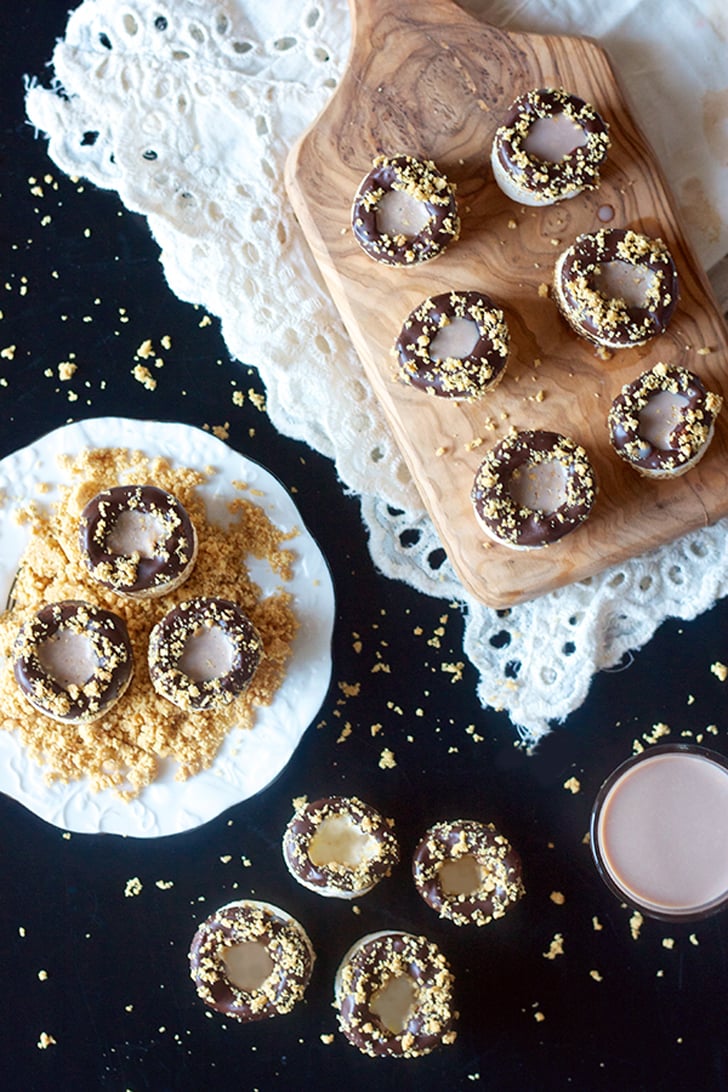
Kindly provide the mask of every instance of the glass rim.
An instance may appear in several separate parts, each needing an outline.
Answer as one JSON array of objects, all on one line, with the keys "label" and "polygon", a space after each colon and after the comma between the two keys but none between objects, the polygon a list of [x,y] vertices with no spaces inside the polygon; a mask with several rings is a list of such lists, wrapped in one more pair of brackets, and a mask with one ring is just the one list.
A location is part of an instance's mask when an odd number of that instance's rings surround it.
[{"label": "glass rim", "polygon": [[590,817],[590,845],[592,856],[601,879],[612,893],[624,903],[648,917],[667,922],[697,922],[717,913],[728,905],[728,885],[722,894],[711,900],[694,906],[671,909],[640,900],[634,893],[620,885],[607,866],[601,847],[599,835],[599,821],[604,804],[615,786],[630,770],[651,758],[669,754],[683,754],[702,758],[719,766],[728,774],[728,757],[699,744],[680,742],[650,745],[644,751],[630,756],[617,765],[603,781],[595,798]]}]

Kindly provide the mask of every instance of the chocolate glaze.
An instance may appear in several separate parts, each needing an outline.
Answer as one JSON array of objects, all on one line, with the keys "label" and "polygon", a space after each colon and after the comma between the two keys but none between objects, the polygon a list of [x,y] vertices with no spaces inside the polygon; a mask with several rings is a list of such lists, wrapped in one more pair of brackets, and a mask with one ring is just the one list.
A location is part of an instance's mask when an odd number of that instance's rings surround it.
[{"label": "chocolate glaze", "polygon": [[[104,586],[124,595],[160,595],[181,583],[181,578],[191,571],[197,548],[195,529],[185,509],[173,495],[153,485],[129,485],[112,487],[101,492],[88,502],[81,515],[79,533],[81,554],[92,576]],[[132,571],[129,567],[129,555],[120,555],[111,551],[107,541],[121,513],[128,510],[148,514],[162,522],[165,533],[153,557],[140,557]]]},{"label": "chocolate glaze", "polygon": [[[494,151],[499,163],[517,185],[537,195],[542,193],[553,201],[582,190],[595,188],[599,182],[599,168],[606,156],[609,146],[608,125],[596,110],[582,99],[559,88],[542,88],[529,91],[518,97],[510,107],[494,138]],[[576,147],[558,161],[544,160],[528,155],[523,147],[531,127],[537,120],[554,116],[563,113],[581,128],[586,137],[586,144]]]},{"label": "chocolate glaze", "polygon": [[[306,933],[297,921],[270,905],[250,900],[243,900],[217,910],[200,925],[194,935],[189,952],[190,974],[203,1001],[218,1012],[241,1022],[251,1022],[273,1017],[290,1010],[302,997],[310,979],[315,957]],[[274,965],[266,991],[261,989],[249,991],[239,988],[228,978],[223,957],[228,949],[238,944],[252,941],[262,944],[266,949]]]},{"label": "chocolate glaze", "polygon": [[[613,402],[608,415],[608,422],[611,442],[617,454],[636,469],[654,473],[679,474],[686,463],[692,463],[703,447],[707,447],[715,420],[722,404],[722,399],[708,390],[698,376],[683,367],[660,364],[643,373],[631,383],[624,386]],[[662,391],[678,394],[687,400],[679,421],[671,432],[667,449],[658,448],[639,435],[639,415],[651,397]]]},{"label": "chocolate glaze", "polygon": [[[478,520],[494,537],[508,545],[531,548],[549,545],[575,529],[588,517],[596,497],[596,485],[594,473],[585,450],[569,438],[547,430],[514,431],[490,451],[477,471],[471,493],[471,498]],[[549,515],[533,509],[520,507],[513,501],[509,489],[513,472],[533,462],[555,458],[565,467],[567,474],[567,500]]]},{"label": "chocolate glaze", "polygon": [[[340,1029],[349,1041],[361,1051],[371,1056],[391,1056],[422,1055],[455,1038],[452,1028],[457,1015],[451,1005],[452,978],[447,961],[435,944],[424,937],[407,933],[391,931],[371,938],[364,937],[345,958],[339,970],[341,991],[338,996]],[[403,1031],[394,1032],[387,1028],[371,1010],[372,998],[386,984],[392,973],[387,964],[393,952],[397,958],[402,972],[412,979],[418,989],[418,1002]],[[428,1030],[434,1023],[438,1030]]]},{"label": "chocolate glaze", "polygon": [[[429,829],[414,851],[412,870],[416,888],[426,903],[442,917],[449,918],[459,924],[470,923],[485,924],[501,916],[524,892],[520,857],[505,838],[498,833],[494,825],[470,820],[458,820],[451,822],[439,822]],[[460,859],[467,855],[475,859],[481,869],[483,880],[480,887],[471,894],[453,896],[443,891],[439,877],[439,870],[443,863]]]},{"label": "chocolate glaze", "polygon": [[[14,676],[23,694],[36,709],[55,720],[71,723],[89,722],[103,715],[123,694],[133,674],[133,655],[125,621],[115,614],[95,605],[79,600],[65,600],[44,605],[21,629],[14,643],[13,656]],[[84,636],[90,643],[98,664],[91,679],[81,687],[74,686],[70,692],[43,667],[38,655],[39,647],[45,642],[59,635],[65,629]]]},{"label": "chocolate glaze", "polygon": [[[399,378],[421,390],[434,395],[470,400],[475,399],[496,385],[501,378],[508,360],[509,336],[503,313],[486,294],[475,291],[450,291],[424,300],[406,319],[395,343],[394,351],[399,363]],[[458,360],[458,366],[452,367],[446,360],[438,361],[430,357],[429,345],[443,326],[443,318],[450,320],[457,318],[470,319],[478,324],[479,338],[469,355]]]},{"label": "chocolate glaze", "polygon": [[[154,627],[150,635],[148,650],[149,671],[155,689],[174,704],[189,711],[202,711],[228,704],[250,684],[263,654],[262,639],[244,611],[234,602],[214,597],[197,597],[180,603],[169,611]],[[236,650],[231,668],[227,673],[209,680],[195,681],[180,669],[179,664],[187,642],[201,628],[210,625],[220,628]]]},{"label": "chocolate glaze", "polygon": [[[556,298],[563,315],[576,332],[595,343],[621,347],[637,346],[664,332],[677,306],[679,291],[677,270],[673,258],[662,240],[649,238],[629,229],[605,228],[597,232],[578,236],[574,244],[564,252],[558,263],[555,276]],[[595,275],[601,265],[614,261],[622,261],[653,273],[656,298],[650,299],[646,307],[628,306],[622,301],[607,300],[596,288]]]},{"label": "chocolate glaze", "polygon": [[[372,168],[360,184],[352,207],[352,225],[354,236],[364,251],[377,261],[388,265],[409,266],[435,258],[452,242],[459,237],[460,224],[453,187],[431,161],[421,160],[401,153],[392,157],[380,156],[375,159]],[[413,237],[381,235],[377,227],[377,202],[392,189],[408,191],[414,187],[419,190],[430,218],[424,229]]]},{"label": "chocolate glaze", "polygon": [[[399,848],[395,834],[386,819],[372,807],[355,797],[334,796],[317,800],[297,809],[285,830],[283,840],[283,855],[292,874],[306,885],[321,889],[330,888],[344,892],[355,892],[361,888],[368,890],[381,879],[391,873],[391,869],[399,861]],[[349,816],[361,833],[373,837],[380,845],[380,856],[367,862],[363,873],[355,869],[347,870],[314,864],[309,855],[308,848],[322,821],[326,818],[339,815]]]}]

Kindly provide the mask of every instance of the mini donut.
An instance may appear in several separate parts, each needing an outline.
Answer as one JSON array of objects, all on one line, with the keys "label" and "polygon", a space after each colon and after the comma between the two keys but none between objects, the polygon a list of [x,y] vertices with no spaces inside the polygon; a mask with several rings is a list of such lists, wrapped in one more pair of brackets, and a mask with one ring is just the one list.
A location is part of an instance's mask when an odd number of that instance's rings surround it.
[{"label": "mini donut", "polygon": [[457,1034],[453,1027],[458,1015],[452,1008],[452,990],[454,979],[445,957],[436,945],[425,937],[397,931],[382,931],[364,936],[351,947],[344,957],[336,973],[334,1003],[337,1009],[340,1029],[351,1044],[368,1056],[412,1058],[428,1054],[439,1046],[454,1043]]},{"label": "mini donut", "polygon": [[[605,228],[595,233],[579,235],[574,244],[562,253],[556,263],[554,274],[555,301],[563,316],[576,333],[597,345],[613,350],[639,346],[665,331],[675,310],[678,299],[678,276],[674,261],[665,243],[660,238],[651,238],[630,229]],[[625,275],[637,286],[645,277],[650,280],[639,302],[630,302],[618,294],[600,289],[599,282],[603,267],[610,263],[621,263],[625,268]]]},{"label": "mini donut", "polygon": [[250,619],[238,605],[225,599],[213,597],[195,597],[172,608],[151,630],[148,648],[149,673],[155,690],[178,707],[188,712],[204,711],[225,706],[246,690],[258,667],[263,655],[262,639]]},{"label": "mini donut", "polygon": [[[471,493],[471,498],[477,520],[486,534],[500,544],[517,549],[529,549],[548,546],[577,528],[587,519],[596,497],[596,480],[587,452],[572,439],[557,433],[544,430],[513,430],[487,454],[476,473]],[[552,470],[560,476],[559,493],[565,499],[553,509],[550,504],[539,506],[519,500],[514,495],[519,488],[527,491],[532,478],[537,492],[539,474],[548,475]],[[545,463],[561,464],[557,467],[538,470]],[[548,484],[539,490],[548,492]]]},{"label": "mini donut", "polygon": [[[598,187],[600,169],[607,154],[610,143],[608,125],[593,106],[561,88],[540,88],[527,91],[513,102],[493,139],[491,151],[491,163],[495,179],[500,189],[513,200],[528,206],[548,205]],[[548,141],[549,129],[559,151],[558,158],[552,158],[554,144]],[[572,133],[576,146],[568,147]],[[540,128],[541,140],[537,143]]]},{"label": "mini donut", "polygon": [[109,611],[81,600],[64,600],[45,605],[21,627],[13,645],[13,667],[15,679],[23,695],[36,710],[56,721],[71,724],[87,724],[105,715],[126,691],[133,673],[133,652],[124,619]]},{"label": "mini donut", "polygon": [[268,903],[251,900],[240,900],[222,906],[200,924],[194,935],[189,952],[190,974],[199,996],[206,1005],[225,1016],[243,1023],[261,1020],[290,1012],[303,997],[313,969],[315,954],[309,938],[302,926],[287,912]]},{"label": "mini donut", "polygon": [[722,406],[722,397],[706,389],[701,379],[686,368],[666,365],[660,362],[623,388],[614,400],[608,415],[610,440],[616,453],[643,476],[656,478],[675,477],[686,473],[702,458],[712,440],[716,418]]},{"label": "mini donut", "polygon": [[[391,156],[380,155],[373,160],[372,168],[359,185],[353,204],[352,223],[354,237],[365,253],[380,263],[395,266],[409,266],[434,259],[451,243],[459,238],[460,224],[455,197],[455,188],[431,161],[418,159],[406,154]],[[403,222],[412,213],[420,220],[407,232],[387,230],[381,223],[386,203],[398,200],[388,195],[400,193],[409,210],[402,213]]]},{"label": "mini donut", "polygon": [[[509,333],[504,314],[486,294],[474,291],[457,292],[453,291],[427,298],[407,316],[394,347],[399,378],[426,393],[471,402],[497,386],[504,374],[509,355]],[[439,335],[451,328],[455,332],[454,323],[467,323],[469,328],[459,327],[468,340],[476,339],[468,352],[456,351],[444,355],[433,355],[432,347]]]},{"label": "mini donut", "polygon": [[153,485],[125,485],[105,489],[90,500],[81,513],[79,531],[81,556],[93,580],[121,595],[142,598],[156,597],[180,587],[194,568],[197,552],[197,535],[189,516],[180,502],[171,494]]},{"label": "mini donut", "polygon": [[412,869],[416,889],[427,904],[442,917],[458,925],[473,924],[483,926],[500,917],[525,893],[520,858],[503,835],[499,834],[493,824],[469,820],[457,820],[450,822],[438,822],[427,831],[415,850]]},{"label": "mini donut", "polygon": [[310,803],[300,802],[284,832],[283,853],[287,867],[296,880],[305,887],[324,896],[352,899],[368,892],[384,877],[389,875],[399,859],[399,847],[393,829],[393,821],[385,818],[373,808],[356,797],[333,796]]}]

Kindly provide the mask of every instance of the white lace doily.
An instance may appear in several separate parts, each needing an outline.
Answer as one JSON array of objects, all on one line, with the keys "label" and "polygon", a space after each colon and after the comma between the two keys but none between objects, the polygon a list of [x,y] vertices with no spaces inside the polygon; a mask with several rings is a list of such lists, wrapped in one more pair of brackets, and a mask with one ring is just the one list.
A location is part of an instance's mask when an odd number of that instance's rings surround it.
[{"label": "white lace doily", "polygon": [[[217,4],[204,0],[87,0],[73,13],[53,55],[55,83],[48,89],[29,79],[26,110],[34,127],[49,136],[49,155],[63,171],[117,191],[125,206],[146,216],[172,292],[218,316],[231,355],[258,368],[266,387],[268,413],[277,429],[332,458],[344,487],[359,494],[373,558],[380,570],[431,595],[463,601],[466,613],[465,651],[480,673],[479,698],[484,705],[506,710],[524,738],[532,743],[583,701],[595,671],[616,664],[627,650],[640,647],[667,616],[695,617],[728,590],[725,522],[595,578],[500,613],[469,599],[452,572],[292,214],[283,186],[283,167],[288,148],[328,100],[347,59],[350,28],[345,0],[230,0]],[[708,125],[708,106],[724,118],[709,57],[718,55],[721,16],[715,3],[695,2],[668,27],[655,0],[598,6],[593,0],[567,8],[534,0],[509,13],[507,4],[470,0],[465,6],[497,24],[527,30],[597,34],[610,46],[642,120],[662,158],[701,257],[707,264],[728,250],[728,188],[719,121]],[[669,127],[654,128],[666,100],[671,106]],[[698,198],[709,211],[703,219],[696,214]],[[703,107],[703,128],[692,115]]]}]

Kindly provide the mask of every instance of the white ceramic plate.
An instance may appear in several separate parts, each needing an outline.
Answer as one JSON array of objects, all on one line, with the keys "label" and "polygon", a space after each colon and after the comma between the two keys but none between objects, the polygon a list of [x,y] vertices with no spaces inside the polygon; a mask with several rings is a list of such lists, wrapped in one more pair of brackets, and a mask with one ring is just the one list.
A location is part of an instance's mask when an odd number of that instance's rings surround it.
[{"label": "white ceramic plate", "polygon": [[[54,504],[62,476],[56,457],[96,447],[119,447],[140,450],[150,457],[164,456],[174,465],[217,470],[200,488],[211,521],[225,523],[227,503],[237,493],[229,482],[243,481],[256,491],[255,500],[279,529],[300,531],[290,544],[295,556],[293,580],[286,582],[300,626],[284,680],[271,705],[258,709],[252,730],[231,729],[211,767],[186,781],[174,781],[175,763],[163,761],[158,779],[127,804],[112,791],[93,792],[87,781],[47,784],[42,767],[30,761],[15,734],[0,730],[0,789],[45,820],[66,830],[84,833],[104,832],[143,837],[174,834],[199,826],[263,789],[282,771],[323,702],[331,677],[331,644],[334,616],[334,590],[326,560],[305,528],[290,495],[275,477],[207,432],[186,425],[119,418],[96,418],[64,426],[0,461],[0,604],[6,603],[29,532],[14,521],[14,510],[32,498],[44,507]],[[267,595],[282,583],[267,563],[248,558],[251,574]],[[40,482],[50,486],[48,493],[39,491]]]}]

